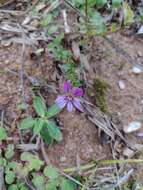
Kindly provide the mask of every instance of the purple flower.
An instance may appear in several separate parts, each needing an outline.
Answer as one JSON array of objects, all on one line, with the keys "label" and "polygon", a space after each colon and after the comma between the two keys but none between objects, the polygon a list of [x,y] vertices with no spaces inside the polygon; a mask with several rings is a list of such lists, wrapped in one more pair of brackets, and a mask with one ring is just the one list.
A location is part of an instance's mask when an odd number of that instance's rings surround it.
[{"label": "purple flower", "polygon": [[71,83],[69,82],[71,81],[65,81],[64,84],[64,88],[63,86],[64,91],[64,95],[62,96],[58,96],[56,100],[55,101],[57,104],[61,109],[65,107],[66,105],[68,112],[72,112],[72,111],[74,107],[80,111],[83,112],[83,108],[81,104],[81,101],[79,97],[83,96],[83,91],[82,89],[77,87],[73,87]]},{"label": "purple flower", "polygon": [[143,138],[143,132],[140,132],[139,134],[138,132],[136,136],[139,137]]}]

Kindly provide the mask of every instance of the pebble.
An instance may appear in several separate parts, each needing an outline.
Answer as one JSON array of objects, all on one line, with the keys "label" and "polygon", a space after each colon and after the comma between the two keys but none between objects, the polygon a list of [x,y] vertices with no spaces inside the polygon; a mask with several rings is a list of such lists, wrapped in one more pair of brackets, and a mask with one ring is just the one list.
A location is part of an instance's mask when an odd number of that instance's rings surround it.
[{"label": "pebble", "polygon": [[125,84],[123,80],[119,80],[118,83],[120,89],[123,90],[125,89]]},{"label": "pebble", "polygon": [[127,147],[123,150],[123,155],[129,158],[133,157],[135,153],[133,150]]},{"label": "pebble", "polygon": [[9,40],[5,41],[7,40],[3,40],[2,42],[1,40],[1,44],[3,47],[7,47],[11,45],[13,43]]},{"label": "pebble", "polygon": [[129,133],[139,130],[142,126],[142,124],[141,123],[137,121],[132,121],[134,122],[129,123],[129,125],[125,127],[124,131],[125,133]]},{"label": "pebble", "polygon": [[132,71],[134,74],[139,74],[143,72],[143,70],[140,66],[136,65],[137,66],[133,66]]},{"label": "pebble", "polygon": [[143,53],[140,51],[138,51],[137,54],[140,58],[141,57],[143,56]]},{"label": "pebble", "polygon": [[143,34],[143,24],[139,29],[137,33],[138,34]]},{"label": "pebble", "polygon": [[64,156],[62,156],[61,158],[60,156],[60,161],[63,162],[64,162],[68,159]]}]

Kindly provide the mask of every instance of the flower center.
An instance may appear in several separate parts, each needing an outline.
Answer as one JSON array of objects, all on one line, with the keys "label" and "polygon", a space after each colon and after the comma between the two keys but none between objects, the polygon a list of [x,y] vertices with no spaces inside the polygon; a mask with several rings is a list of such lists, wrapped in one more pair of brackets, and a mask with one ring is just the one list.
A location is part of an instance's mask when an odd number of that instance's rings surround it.
[{"label": "flower center", "polygon": [[70,92],[66,94],[66,97],[70,100],[74,99],[73,98],[73,94]]}]

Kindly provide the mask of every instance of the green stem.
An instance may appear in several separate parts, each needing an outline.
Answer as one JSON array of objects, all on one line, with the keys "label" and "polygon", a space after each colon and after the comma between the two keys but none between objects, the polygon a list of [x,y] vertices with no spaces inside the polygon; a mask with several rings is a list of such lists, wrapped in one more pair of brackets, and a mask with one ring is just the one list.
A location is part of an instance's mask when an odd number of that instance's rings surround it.
[{"label": "green stem", "polygon": [[[138,163],[143,163],[143,160],[139,159],[128,159],[124,160],[106,160],[96,161],[93,163],[85,165],[80,166],[80,170],[83,171],[88,170],[98,165],[98,166],[101,165],[117,164],[118,164],[133,163],[131,164],[135,163],[140,164]],[[67,168],[62,171],[66,173],[74,172],[78,171],[78,168],[76,167],[72,167],[74,168]]]}]

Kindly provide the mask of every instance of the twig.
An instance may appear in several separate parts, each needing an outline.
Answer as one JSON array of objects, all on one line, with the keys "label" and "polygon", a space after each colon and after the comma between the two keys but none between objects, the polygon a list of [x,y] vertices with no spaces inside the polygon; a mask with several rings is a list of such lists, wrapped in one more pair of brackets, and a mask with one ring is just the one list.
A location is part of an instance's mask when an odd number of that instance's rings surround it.
[{"label": "twig", "polygon": [[21,11],[10,10],[0,9],[0,14],[2,12],[3,13],[7,13],[17,16],[22,16],[27,12]]},{"label": "twig", "polygon": [[129,170],[127,174],[126,174],[122,177],[119,178],[117,182],[117,183],[113,188],[119,187],[128,181],[129,177],[133,174],[134,170],[132,169],[130,170]]},{"label": "twig", "polygon": [[46,14],[52,11],[58,7],[61,3],[61,1],[57,0],[55,0],[47,9],[47,11],[46,9],[44,13]]},{"label": "twig", "polygon": [[65,3],[76,12],[79,16],[84,16],[80,14],[82,13],[81,12],[71,4],[68,0],[64,0]]},{"label": "twig", "polygon": [[64,23],[64,27],[65,31],[66,34],[70,33],[70,28],[67,21],[67,14],[65,9],[63,10],[62,11]]},{"label": "twig", "polygon": [[24,180],[26,184],[30,189],[31,190],[36,190],[38,189],[34,188],[28,180],[26,177]]},{"label": "twig", "polygon": [[50,161],[47,155],[44,147],[44,143],[42,139],[41,140],[41,146],[40,144],[42,154],[45,161],[48,166],[50,163]]},{"label": "twig", "polygon": [[9,0],[9,1],[1,5],[0,4],[0,8],[7,6],[10,6],[8,5],[12,3],[16,0]]},{"label": "twig", "polygon": [[[26,104],[25,92],[24,87],[24,70],[25,56],[25,49],[26,47],[24,41],[22,46],[21,61],[21,65],[20,74],[21,88],[21,93],[23,100],[23,102],[26,108],[27,115],[29,115],[29,114]],[[23,30],[23,28],[21,28],[22,32],[22,34],[23,42],[25,39],[25,34]]]}]

